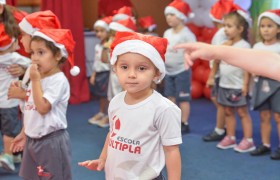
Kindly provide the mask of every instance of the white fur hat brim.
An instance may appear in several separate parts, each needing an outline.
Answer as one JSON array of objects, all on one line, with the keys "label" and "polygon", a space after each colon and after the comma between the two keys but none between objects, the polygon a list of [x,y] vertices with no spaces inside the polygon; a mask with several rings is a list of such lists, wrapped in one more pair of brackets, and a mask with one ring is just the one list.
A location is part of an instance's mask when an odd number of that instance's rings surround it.
[{"label": "white fur hat brim", "polygon": [[18,24],[21,30],[28,34],[32,36],[34,33],[35,32],[39,29],[35,28],[33,28],[31,24],[25,19],[27,18],[23,18],[21,22]]},{"label": "white fur hat brim", "polygon": [[109,24],[109,28],[112,30],[120,32],[135,32],[133,30],[126,27],[121,24],[120,24],[116,22],[112,22]]},{"label": "white fur hat brim", "polygon": [[166,73],[165,68],[164,61],[161,57],[158,51],[151,45],[150,44],[140,40],[127,40],[117,45],[114,49],[112,53],[111,59],[110,61],[113,66],[116,63],[118,56],[124,54],[128,52],[137,53],[142,55],[146,57],[151,60],[152,63],[157,67],[161,74],[160,78],[158,83],[163,79]]},{"label": "white fur hat brim", "polygon": [[103,28],[107,31],[109,31],[109,25],[105,22],[101,20],[97,20],[94,24],[93,28],[94,26],[94,28],[98,27],[102,27]]},{"label": "white fur hat brim", "polygon": [[280,25],[280,16],[277,15],[277,14],[270,12],[265,12],[261,14],[258,18],[258,27],[260,24],[260,22],[263,17],[265,17],[269,18],[275,22],[276,24]]}]

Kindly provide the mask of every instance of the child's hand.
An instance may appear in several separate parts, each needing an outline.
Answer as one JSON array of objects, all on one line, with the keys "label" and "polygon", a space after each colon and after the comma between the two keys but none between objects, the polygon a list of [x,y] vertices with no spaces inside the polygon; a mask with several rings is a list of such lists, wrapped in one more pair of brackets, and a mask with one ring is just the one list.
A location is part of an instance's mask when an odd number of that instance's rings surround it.
[{"label": "child's hand", "polygon": [[11,83],[9,88],[8,91],[8,99],[24,99],[26,94],[25,90],[21,87],[21,83],[20,81],[16,81]]},{"label": "child's hand", "polygon": [[214,86],[215,82],[214,78],[213,77],[209,77],[206,83],[206,87],[210,87]]},{"label": "child's hand", "polygon": [[25,72],[25,68],[24,68],[21,66],[17,64],[14,64],[10,65],[8,69],[9,73],[13,76],[18,77],[24,74]]},{"label": "child's hand", "polygon": [[90,80],[89,81],[91,85],[94,85],[95,81],[95,75],[91,75]]},{"label": "child's hand", "polygon": [[79,162],[78,165],[81,166],[85,167],[90,170],[100,171],[103,170],[103,169],[105,165],[105,160],[101,159],[98,159],[94,160],[88,160],[83,162]]},{"label": "child's hand", "polygon": [[248,94],[248,88],[245,84],[242,89],[242,95],[245,96]]},{"label": "child's hand", "polygon": [[41,80],[41,76],[38,70],[38,65],[36,64],[32,64],[30,68],[30,80],[33,81],[40,81]]},{"label": "child's hand", "polygon": [[12,141],[10,148],[10,150],[14,153],[23,151],[23,148],[25,144],[26,140],[26,138],[24,134],[22,133],[21,133],[15,137]]}]

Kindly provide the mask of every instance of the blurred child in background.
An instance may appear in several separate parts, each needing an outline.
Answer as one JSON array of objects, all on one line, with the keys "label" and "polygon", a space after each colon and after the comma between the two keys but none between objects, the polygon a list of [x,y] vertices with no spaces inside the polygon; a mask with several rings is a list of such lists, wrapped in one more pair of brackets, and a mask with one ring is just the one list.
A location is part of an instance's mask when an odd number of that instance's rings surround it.
[{"label": "blurred child in background", "polygon": [[[249,77],[249,73],[237,67],[225,63],[221,58],[221,62],[219,64],[220,76],[218,96],[218,103],[222,105],[225,109],[227,134],[223,139],[217,146],[218,148],[223,149],[234,148],[235,151],[243,153],[251,151],[255,149],[252,137],[252,123],[250,115],[248,111],[247,104],[247,98]],[[244,48],[250,48],[250,44],[246,41],[248,38],[248,29],[251,24],[251,19],[247,13],[238,6],[236,5],[229,14],[224,17],[224,25],[225,33],[228,39],[224,44],[225,45]],[[244,137],[240,143],[236,146],[236,135],[235,137],[236,124],[235,111],[239,116],[242,124],[243,132]]]},{"label": "blurred child in background", "polygon": [[[92,71],[93,69],[92,74],[90,78],[90,84],[92,84],[94,88],[94,92],[93,94],[99,101],[99,112],[89,119],[88,122],[91,124],[98,124],[105,121],[100,121],[104,118],[107,118],[108,99],[107,98],[108,85],[109,81],[110,71],[109,56],[110,56],[108,47],[104,47],[104,44],[108,42],[109,38],[109,30],[110,32],[109,25],[112,20],[112,16],[108,16],[96,21],[94,25],[94,30],[96,34],[96,36],[100,41],[100,43],[95,45],[95,56]],[[108,126],[108,122],[104,124],[100,124],[100,126],[104,126],[104,127]]]},{"label": "blurred child in background", "polygon": [[[277,128],[279,138],[280,140],[280,86],[280,82],[272,79],[261,76],[255,78],[257,81],[255,86],[255,90],[253,96],[253,105],[254,109],[259,111],[260,115],[260,124],[261,138],[262,144],[258,146],[255,150],[251,152],[251,156],[258,156],[268,154],[271,152],[270,136],[271,132],[271,115],[273,115]],[[280,9],[265,11],[267,12],[261,13],[258,19],[258,24],[260,36],[262,41],[257,43],[253,47],[254,49],[263,50],[274,52],[280,54]],[[271,154],[271,159],[275,159],[280,160],[280,145],[275,152]],[[263,61],[267,61],[264,58]]]},{"label": "blurred child in background", "polygon": [[138,23],[140,27],[140,32],[144,34],[149,35],[158,36],[158,34],[156,32],[157,25],[156,24],[154,21],[152,16],[146,16],[138,19]]},{"label": "blurred child in background", "polygon": [[186,21],[190,18],[194,16],[189,6],[186,2],[179,0],[175,0],[166,7],[164,12],[167,24],[171,27],[165,31],[163,37],[168,38],[168,45],[166,55],[165,53],[166,60],[165,64],[166,68],[166,76],[164,80],[164,95],[173,102],[177,103],[182,112],[181,122],[182,120],[181,129],[182,134],[189,133],[189,126],[188,121],[190,113],[190,103],[191,97],[190,93],[191,81],[191,69],[186,70],[184,66],[184,58],[183,51],[179,50],[175,51],[174,46],[182,43],[191,42],[195,42],[196,38],[194,34],[185,26]]}]

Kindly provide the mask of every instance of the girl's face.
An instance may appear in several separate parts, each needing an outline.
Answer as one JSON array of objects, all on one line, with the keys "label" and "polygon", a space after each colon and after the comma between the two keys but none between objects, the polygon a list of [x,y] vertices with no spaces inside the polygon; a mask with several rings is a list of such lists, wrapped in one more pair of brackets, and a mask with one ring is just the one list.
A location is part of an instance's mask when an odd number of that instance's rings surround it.
[{"label": "girl's face", "polygon": [[169,26],[171,27],[175,27],[181,24],[182,24],[182,20],[178,18],[178,17],[173,14],[168,14],[164,17],[166,17],[166,21]]},{"label": "girl's face", "polygon": [[107,30],[106,32],[106,29],[102,27],[97,27],[99,26],[95,27],[94,31],[95,31],[97,38],[98,38],[102,41],[100,42],[106,41],[106,39],[107,39],[109,34]]},{"label": "girl's face", "polygon": [[43,41],[36,40],[31,42],[31,47],[30,45],[31,52],[31,56],[32,64],[37,64],[38,66],[38,70],[43,78],[44,77],[51,75],[59,69],[59,68],[58,64],[61,58],[61,55],[57,55],[55,56],[51,50],[47,47],[44,41]]},{"label": "girl's face", "polygon": [[268,43],[277,41],[277,34],[280,33],[280,29],[276,23],[269,18],[264,17],[264,18],[261,19],[259,27],[260,33],[261,36],[264,42],[264,43]]},{"label": "girl's face", "polygon": [[20,40],[20,41],[22,44],[26,53],[30,53],[31,52],[30,45],[32,37],[32,36],[22,31],[21,32],[22,36]]},{"label": "girl's face", "polygon": [[231,16],[224,19],[224,27],[225,33],[228,39],[231,40],[239,40],[241,38],[241,34],[243,31],[243,27],[239,26],[238,27],[237,18],[233,16]]},{"label": "girl's face", "polygon": [[119,81],[123,89],[127,91],[127,93],[135,95],[143,95],[150,92],[152,83],[158,79],[160,75],[153,63],[147,58],[144,56],[137,53],[126,53],[119,56],[115,65],[115,71]]}]

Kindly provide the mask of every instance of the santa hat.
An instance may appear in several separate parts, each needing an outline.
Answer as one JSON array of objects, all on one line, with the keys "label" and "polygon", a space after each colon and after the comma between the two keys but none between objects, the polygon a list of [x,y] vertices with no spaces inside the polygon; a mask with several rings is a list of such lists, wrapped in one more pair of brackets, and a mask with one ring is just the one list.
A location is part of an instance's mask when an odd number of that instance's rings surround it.
[{"label": "santa hat", "polygon": [[149,32],[153,31],[157,26],[154,22],[152,17],[150,16],[145,16],[147,17],[143,17],[138,20],[139,24],[142,28],[148,29]]},{"label": "santa hat", "polygon": [[6,0],[0,0],[0,4],[6,4]]},{"label": "santa hat", "polygon": [[12,44],[15,40],[15,38],[8,37],[10,36],[5,33],[5,28],[3,23],[1,23],[0,26],[0,51],[4,51],[11,47]]},{"label": "santa hat", "polygon": [[181,0],[175,0],[169,4],[165,9],[164,13],[165,15],[169,14],[173,14],[180,19],[184,20],[185,23],[189,18],[193,18],[194,16],[194,14],[191,9],[188,3],[185,2]]},{"label": "santa hat", "polygon": [[103,17],[105,18],[100,19],[95,22],[93,27],[95,28],[96,27],[101,27],[105,29],[107,30],[105,31],[109,31],[109,25],[112,21],[112,16],[106,16],[108,17]]},{"label": "santa hat", "polygon": [[258,20],[258,27],[260,24],[260,20],[264,17],[265,17],[269,18],[277,24],[280,25],[280,9],[273,9],[275,10],[270,10],[266,11],[259,15]]},{"label": "santa hat", "polygon": [[46,11],[41,11],[30,14],[26,16],[22,20],[19,24],[20,29],[26,33],[30,35],[33,35],[34,32],[38,30],[47,28],[52,29],[56,29],[61,28],[61,26],[59,20],[55,14],[52,11],[48,10]]},{"label": "santa hat", "polygon": [[36,31],[33,36],[37,36],[42,38],[53,43],[58,49],[59,47],[62,57],[68,58],[67,59],[71,66],[70,74],[73,76],[74,76],[78,75],[80,71],[79,67],[75,66],[74,65],[73,51],[74,51],[75,42],[73,39],[73,37],[71,31],[68,29],[43,29]]},{"label": "santa hat", "polygon": [[252,20],[248,12],[247,12],[239,6],[235,4],[232,4],[232,6],[229,13],[237,12],[237,13],[245,19],[249,26],[250,27],[252,27]]},{"label": "santa hat", "polygon": [[230,12],[233,5],[233,0],[219,0],[211,7],[209,15],[213,22],[214,21],[219,23],[223,23],[223,16],[229,13]]},{"label": "santa hat", "polygon": [[123,31],[133,32],[137,30],[137,28],[134,22],[131,18],[127,18],[129,19],[120,20],[115,22],[114,21],[109,24],[109,28],[112,30],[119,32],[125,32]]},{"label": "santa hat", "polygon": [[137,53],[142,55],[146,57],[151,60],[152,63],[157,67],[161,74],[160,79],[155,83],[158,83],[164,78],[165,74],[165,63],[164,65],[165,58],[165,54],[167,46],[167,39],[148,35],[144,35],[139,33],[133,32],[117,32],[114,41],[112,42],[111,49],[111,59],[110,61],[113,66],[116,62],[118,56],[128,52]]},{"label": "santa hat", "polygon": [[133,8],[126,6],[124,6],[122,7],[116,11],[112,12],[116,15],[113,16],[113,21],[123,20],[133,16],[132,9]]}]

